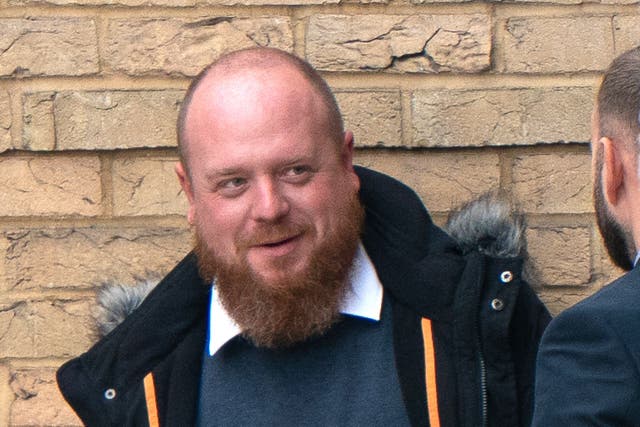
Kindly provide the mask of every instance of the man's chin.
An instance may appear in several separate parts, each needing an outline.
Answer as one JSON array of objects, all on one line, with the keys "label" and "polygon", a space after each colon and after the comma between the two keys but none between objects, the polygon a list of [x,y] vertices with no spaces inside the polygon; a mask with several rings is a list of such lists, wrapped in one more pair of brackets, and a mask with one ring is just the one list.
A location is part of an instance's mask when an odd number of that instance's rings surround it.
[{"label": "man's chin", "polygon": [[276,283],[282,280],[308,271],[310,261],[298,253],[280,257],[252,257],[250,254],[246,259],[246,264],[253,275],[262,281]]},{"label": "man's chin", "polygon": [[260,267],[251,267],[250,269],[254,277],[267,288],[275,290],[285,288],[285,287],[290,288],[295,286],[295,277],[304,276],[306,269],[303,267],[298,266],[286,267],[271,267],[273,266],[266,267],[262,266]]}]

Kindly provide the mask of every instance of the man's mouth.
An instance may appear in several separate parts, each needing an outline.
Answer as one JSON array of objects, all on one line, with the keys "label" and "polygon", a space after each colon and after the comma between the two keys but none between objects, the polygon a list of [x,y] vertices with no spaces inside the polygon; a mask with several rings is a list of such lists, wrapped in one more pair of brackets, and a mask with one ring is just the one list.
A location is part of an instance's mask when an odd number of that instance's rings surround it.
[{"label": "man's mouth", "polygon": [[263,246],[270,247],[276,247],[280,245],[285,244],[288,242],[293,240],[293,238],[289,238],[278,241],[265,243],[264,242]]},{"label": "man's mouth", "polygon": [[273,239],[269,239],[261,242],[254,246],[272,247],[276,247],[280,246],[285,245],[294,241],[301,236],[299,234],[293,236],[281,237]]}]

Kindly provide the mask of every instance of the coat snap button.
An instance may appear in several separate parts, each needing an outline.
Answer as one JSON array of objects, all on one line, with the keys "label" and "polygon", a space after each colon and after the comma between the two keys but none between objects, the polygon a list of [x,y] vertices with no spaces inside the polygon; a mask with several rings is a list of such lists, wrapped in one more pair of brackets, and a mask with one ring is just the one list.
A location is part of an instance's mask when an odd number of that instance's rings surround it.
[{"label": "coat snap button", "polygon": [[497,298],[491,301],[491,306],[493,310],[498,311],[502,311],[504,308],[504,303],[501,299]]},{"label": "coat snap button", "polygon": [[111,388],[108,388],[104,393],[104,397],[109,400],[111,400],[115,398],[116,397],[116,393],[115,389]]},{"label": "coat snap button", "polygon": [[500,281],[505,284],[511,282],[513,279],[513,273],[510,271],[505,271],[501,273],[500,277]]}]

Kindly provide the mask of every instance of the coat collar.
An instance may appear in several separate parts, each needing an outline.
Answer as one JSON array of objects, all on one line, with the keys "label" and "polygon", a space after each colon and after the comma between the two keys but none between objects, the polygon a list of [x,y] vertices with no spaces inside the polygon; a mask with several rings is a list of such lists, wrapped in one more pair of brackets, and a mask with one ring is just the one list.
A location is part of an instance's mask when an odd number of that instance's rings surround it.
[{"label": "coat collar", "polygon": [[397,300],[419,312],[422,316],[434,319],[450,316],[456,288],[465,265],[455,241],[433,223],[423,204],[413,190],[395,179],[368,169],[356,168],[361,180],[361,189],[360,196],[365,208],[366,219],[362,240],[384,286]]}]

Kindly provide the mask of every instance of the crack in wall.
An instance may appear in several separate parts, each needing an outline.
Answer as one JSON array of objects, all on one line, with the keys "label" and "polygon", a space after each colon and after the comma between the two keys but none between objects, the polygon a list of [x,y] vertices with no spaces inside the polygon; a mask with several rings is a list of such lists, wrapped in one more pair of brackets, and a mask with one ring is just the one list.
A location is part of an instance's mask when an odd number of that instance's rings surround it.
[{"label": "crack in wall", "polygon": [[17,316],[15,311],[25,306],[27,304],[24,302],[17,302],[5,307],[0,307],[0,314],[5,313],[10,314],[10,319],[7,323],[5,328],[0,334],[0,344],[12,330],[12,326]]},{"label": "crack in wall", "polygon": [[58,32],[54,30],[47,31],[45,30],[40,30],[28,29],[24,30],[14,38],[6,48],[0,49],[0,56],[4,55],[7,52],[13,48],[18,42],[22,40],[25,36],[33,34],[57,34]]},{"label": "crack in wall", "polygon": [[359,43],[363,43],[365,44],[374,42],[379,40],[383,40],[388,36],[393,33],[393,32],[398,30],[397,25],[394,25],[391,29],[372,38],[366,39],[359,39],[359,38],[347,40],[341,43],[342,45],[346,45]]},{"label": "crack in wall", "polygon": [[216,17],[197,21],[184,24],[183,27],[184,28],[190,29],[204,27],[213,27],[218,25],[222,23],[231,23],[235,18],[227,16],[223,16],[221,17]]}]

